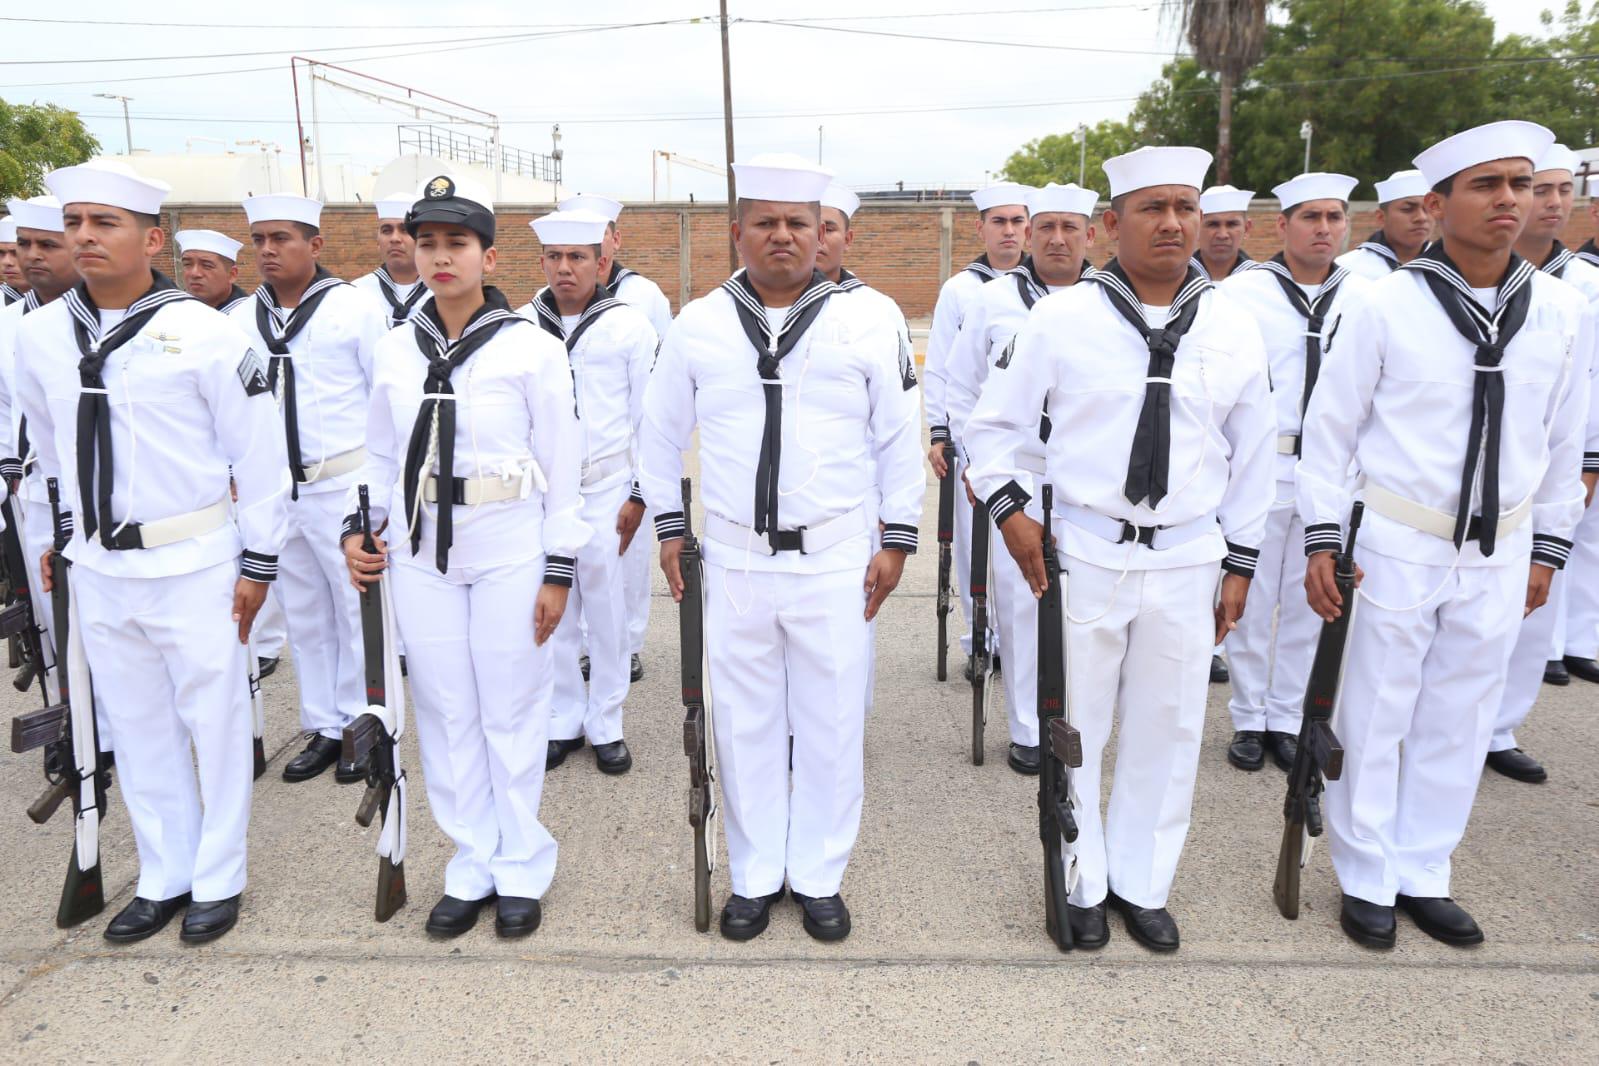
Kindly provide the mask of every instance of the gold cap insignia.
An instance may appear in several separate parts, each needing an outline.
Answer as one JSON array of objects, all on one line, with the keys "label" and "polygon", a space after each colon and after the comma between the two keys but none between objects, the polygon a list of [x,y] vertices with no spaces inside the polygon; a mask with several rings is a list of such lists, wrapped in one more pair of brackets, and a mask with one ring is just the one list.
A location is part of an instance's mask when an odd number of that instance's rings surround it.
[{"label": "gold cap insignia", "polygon": [[455,192],[455,184],[449,177],[440,175],[431,180],[425,188],[424,198],[430,200],[441,200],[453,197]]}]

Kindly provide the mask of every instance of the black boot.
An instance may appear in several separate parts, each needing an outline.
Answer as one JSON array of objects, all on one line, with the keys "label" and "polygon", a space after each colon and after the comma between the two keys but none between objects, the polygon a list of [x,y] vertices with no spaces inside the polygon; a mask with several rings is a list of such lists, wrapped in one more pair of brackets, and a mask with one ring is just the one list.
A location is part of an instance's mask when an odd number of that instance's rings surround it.
[{"label": "black boot", "polygon": [[1068,904],[1068,919],[1075,947],[1085,950],[1096,950],[1106,945],[1109,939],[1106,903],[1102,902],[1090,907],[1079,907]]},{"label": "black boot", "polygon": [[1265,745],[1278,768],[1285,772],[1291,769],[1297,753],[1297,737],[1293,734],[1276,731],[1267,731],[1265,739]]},{"label": "black boot", "polygon": [[538,899],[523,897],[499,896],[497,901],[496,932],[501,938],[518,938],[528,936],[539,927],[541,920],[541,905]]},{"label": "black boot", "polygon": [[638,653],[633,653],[630,659],[630,683],[635,683],[643,679],[644,675],[644,668],[641,657]]},{"label": "black boot", "polygon": [[795,892],[794,897],[804,911],[803,927],[807,933],[815,939],[826,942],[834,942],[844,940],[851,932],[851,921],[848,909],[838,893],[825,897],[811,897]]},{"label": "black boot", "polygon": [[632,757],[624,740],[619,740],[614,742],[594,745],[594,752],[597,768],[603,773],[610,775],[619,775],[627,772],[633,765]]},{"label": "black boot", "polygon": [[582,737],[559,740],[549,740],[547,750],[546,768],[547,772],[561,765],[570,754],[583,748],[585,743]]},{"label": "black boot", "polygon": [[1012,742],[1009,746],[1008,763],[1014,771],[1025,776],[1037,776],[1040,772],[1040,747],[1036,745],[1031,746],[1023,745]]},{"label": "black boot", "polygon": [[1224,684],[1230,682],[1230,672],[1226,663],[1219,654],[1213,654],[1210,670],[1209,679],[1212,684]]},{"label": "black boot", "polygon": [[1571,676],[1563,660],[1559,659],[1547,660],[1543,678],[1543,683],[1558,686],[1568,686],[1571,681]]},{"label": "black boot", "polygon": [[1137,906],[1112,892],[1107,895],[1107,902],[1121,913],[1129,934],[1141,944],[1152,951],[1164,953],[1176,951],[1179,946],[1179,933],[1176,923],[1166,908],[1148,908]]}]

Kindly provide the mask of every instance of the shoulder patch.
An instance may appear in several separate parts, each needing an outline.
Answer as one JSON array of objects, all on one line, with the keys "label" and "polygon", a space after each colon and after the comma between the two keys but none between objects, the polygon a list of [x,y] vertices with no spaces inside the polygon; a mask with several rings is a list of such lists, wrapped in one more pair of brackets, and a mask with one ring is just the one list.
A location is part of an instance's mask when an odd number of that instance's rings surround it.
[{"label": "shoulder patch", "polygon": [[235,369],[247,396],[253,396],[269,392],[270,388],[265,364],[251,347]]},{"label": "shoulder patch", "polygon": [[908,340],[904,334],[897,335],[899,349],[898,358],[903,391],[908,391],[915,388],[917,384],[917,379],[914,368],[913,354]]},{"label": "shoulder patch", "polygon": [[1334,339],[1340,326],[1343,315],[1339,313],[1328,327],[1322,345],[1324,355],[1331,353]]},{"label": "shoulder patch", "polygon": [[1014,352],[1016,341],[1015,335],[1013,335],[1004,348],[995,364],[995,369],[1008,369]]}]

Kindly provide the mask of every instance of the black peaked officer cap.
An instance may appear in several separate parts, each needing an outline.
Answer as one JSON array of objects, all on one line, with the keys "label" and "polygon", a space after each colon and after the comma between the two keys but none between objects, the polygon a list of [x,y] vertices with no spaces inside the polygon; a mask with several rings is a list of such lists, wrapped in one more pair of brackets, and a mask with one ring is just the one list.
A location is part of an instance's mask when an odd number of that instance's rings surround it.
[{"label": "black peaked officer cap", "polygon": [[449,176],[439,175],[424,185],[422,197],[412,207],[404,219],[406,231],[414,238],[422,224],[428,222],[451,223],[462,225],[476,232],[482,239],[485,248],[494,245],[496,225],[494,213],[486,206],[457,194],[455,182]]}]

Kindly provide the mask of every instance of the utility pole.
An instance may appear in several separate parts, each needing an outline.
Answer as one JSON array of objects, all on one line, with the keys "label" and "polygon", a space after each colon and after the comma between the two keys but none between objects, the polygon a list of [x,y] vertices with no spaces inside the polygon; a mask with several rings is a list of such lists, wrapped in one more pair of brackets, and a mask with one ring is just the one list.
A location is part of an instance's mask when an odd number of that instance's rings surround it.
[{"label": "utility pole", "polygon": [[107,93],[96,93],[94,97],[120,101],[124,116],[126,147],[127,154],[131,156],[133,149],[131,135],[131,122],[128,105],[132,98],[122,95]]},{"label": "utility pole", "polygon": [[1088,129],[1086,124],[1080,123],[1077,128],[1077,132],[1080,143],[1080,166],[1079,187],[1086,187],[1086,144]]},{"label": "utility pole", "polygon": [[818,156],[817,161],[819,166],[823,163],[823,140],[824,126],[818,125]]},{"label": "utility pole", "polygon": [[[730,67],[729,25],[727,0],[720,0],[720,27],[722,58],[725,151],[727,174],[727,206],[730,223],[736,219],[736,191],[733,167],[734,157],[734,143]],[[737,249],[729,230],[729,255],[730,273],[738,269],[739,261]]]},{"label": "utility pole", "polygon": [[1310,173],[1311,150],[1314,127],[1311,121],[1307,119],[1301,124],[1300,135],[1305,142],[1304,173]]}]

